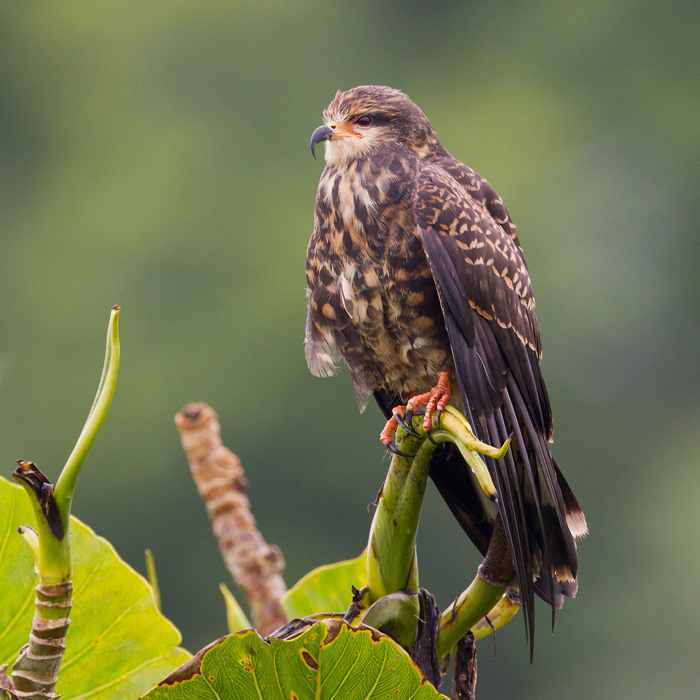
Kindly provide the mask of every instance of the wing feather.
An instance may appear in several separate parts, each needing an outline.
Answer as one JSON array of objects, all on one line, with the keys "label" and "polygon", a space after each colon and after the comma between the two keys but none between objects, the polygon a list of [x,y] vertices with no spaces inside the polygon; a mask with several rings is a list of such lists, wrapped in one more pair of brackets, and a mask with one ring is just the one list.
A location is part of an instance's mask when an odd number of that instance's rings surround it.
[{"label": "wing feather", "polygon": [[529,275],[515,230],[499,197],[479,175],[451,159],[446,167],[428,166],[423,172],[415,196],[414,213],[441,304],[465,411],[481,439],[499,445],[512,433],[512,447],[501,461],[487,460],[499,494],[498,505],[515,566],[530,640],[534,630],[534,595],[535,591],[555,605],[560,605],[563,596],[575,593],[575,579],[578,563],[574,540],[566,521],[575,502],[567,485],[563,494],[558,471],[547,444],[552,432],[551,408],[539,365],[541,345]]}]

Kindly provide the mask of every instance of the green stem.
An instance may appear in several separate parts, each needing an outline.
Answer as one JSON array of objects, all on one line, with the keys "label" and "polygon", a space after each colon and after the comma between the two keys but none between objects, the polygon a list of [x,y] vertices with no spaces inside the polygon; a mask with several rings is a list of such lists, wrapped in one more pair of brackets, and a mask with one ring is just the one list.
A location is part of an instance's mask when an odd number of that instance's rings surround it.
[{"label": "green stem", "polygon": [[35,611],[29,643],[23,647],[12,667],[12,696],[35,700],[48,700],[56,697],[54,692],[65,648],[65,637],[70,623],[69,616],[72,604],[72,562],[70,528],[70,515],[73,493],[82,464],[104,420],[114,392],[119,362],[118,307],[112,309],[108,331],[105,363],[97,394],[82,432],[60,476],[55,489],[46,476],[32,463],[20,459],[12,477],[21,484],[27,493],[35,515],[36,531],[26,528],[20,530],[34,556],[39,576]]},{"label": "green stem", "polygon": [[71,580],[72,572],[69,527],[69,519],[63,518],[57,507],[53,487],[49,480],[37,467],[34,463],[18,459],[18,467],[12,472],[13,479],[22,485],[28,496],[33,510],[37,537],[31,537],[30,549],[35,556],[40,584],[57,585]]},{"label": "green stem", "polygon": [[55,493],[56,502],[61,515],[68,523],[73,495],[78,477],[85,458],[97,435],[104,421],[113,396],[117,378],[120,356],[118,320],[120,308],[116,305],[112,310],[108,328],[106,352],[104,366],[97,393],[85,424],[74,448],[66,463],[56,484]]},{"label": "green stem", "polygon": [[438,658],[442,660],[449,655],[462,637],[497,605],[506,588],[490,584],[477,575],[468,588],[462,592],[449,608],[442,613],[439,624],[437,644]]},{"label": "green stem", "polygon": [[155,607],[161,612],[161,599],[154,558],[152,551],[148,547],[145,551],[146,564],[147,568],[147,577],[152,590]]},{"label": "green stem", "polygon": [[462,637],[496,607],[515,576],[514,568],[504,528],[498,515],[494,521],[489,546],[476,578],[470,585],[441,616],[438,631],[437,649],[440,660],[448,655]]},{"label": "green stem", "polygon": [[[508,448],[510,439],[499,449],[476,439],[466,417],[448,405],[428,440],[420,417],[414,417],[412,427],[415,434],[407,435],[402,429],[397,432],[399,454],[394,455],[371,527],[367,555],[368,603],[375,604],[382,599],[381,607],[376,607],[373,614],[385,627],[390,624],[384,619],[395,613],[399,619],[392,623],[404,641],[414,639],[419,602],[409,597],[393,600],[386,598],[398,591],[418,591],[418,570],[415,544],[420,515],[432,458],[437,443],[454,442],[488,498],[494,501],[496,490],[481,453],[498,459],[504,456]],[[447,655],[462,637],[497,604],[505,589],[478,577],[441,617],[438,639],[438,648],[441,658]]]},{"label": "green stem", "polygon": [[26,527],[20,530],[35,558],[39,575],[39,583],[36,588],[36,603],[29,643],[22,648],[12,667],[12,684],[16,696],[30,700],[48,700],[56,697],[54,692],[65,647],[65,637],[70,622],[69,618],[72,602],[70,535],[56,506],[52,485],[35,464],[20,460],[13,474],[13,478],[20,483],[28,494],[35,515],[36,531]]},{"label": "green stem", "polygon": [[370,606],[363,618],[362,622],[388,635],[395,641],[406,649],[413,647],[416,638],[417,616],[420,610],[420,604],[417,593],[413,591],[399,591],[384,596]]},{"label": "green stem", "polygon": [[504,626],[517,613],[521,606],[517,595],[513,597],[509,596],[511,588],[503,596],[494,608],[488,614],[488,619],[483,618],[471,628],[475,641],[485,637]]},{"label": "green stem", "polygon": [[436,445],[425,439],[422,429],[417,429],[419,437],[406,436],[401,440],[399,448],[406,456],[394,455],[371,527],[367,552],[369,600],[373,603],[386,595],[399,590],[418,590],[418,574],[415,545],[421,509],[429,472],[431,458]]}]

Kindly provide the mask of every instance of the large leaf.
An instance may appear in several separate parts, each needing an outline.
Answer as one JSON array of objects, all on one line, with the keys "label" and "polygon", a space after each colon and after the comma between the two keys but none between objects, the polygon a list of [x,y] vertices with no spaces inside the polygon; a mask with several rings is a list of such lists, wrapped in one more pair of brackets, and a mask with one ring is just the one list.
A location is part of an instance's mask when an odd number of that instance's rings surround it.
[{"label": "large leaf", "polygon": [[[96,699],[103,700],[132,700],[191,656],[177,645],[182,640],[179,631],[157,610],[149,584],[120,558],[110,544],[77,519],[71,518],[74,571],[73,608],[57,690],[72,700]],[[12,664],[21,646],[27,643],[32,619],[37,578],[31,553],[16,530],[19,525],[34,525],[29,501],[21,488],[0,478],[0,664]]]},{"label": "large leaf", "polygon": [[144,700],[236,700],[322,700],[326,699],[399,700],[425,700],[443,697],[423,677],[406,652],[388,637],[370,629],[355,629],[338,620],[328,620],[314,625],[292,640],[271,639],[266,643],[253,629],[219,639],[204,649],[141,699]]},{"label": "large leaf", "polygon": [[366,555],[364,551],[359,557],[316,568],[307,574],[288,590],[282,600],[282,604],[290,619],[305,617],[315,613],[332,612],[345,612],[352,601],[352,586],[359,589],[367,584],[367,572]]}]

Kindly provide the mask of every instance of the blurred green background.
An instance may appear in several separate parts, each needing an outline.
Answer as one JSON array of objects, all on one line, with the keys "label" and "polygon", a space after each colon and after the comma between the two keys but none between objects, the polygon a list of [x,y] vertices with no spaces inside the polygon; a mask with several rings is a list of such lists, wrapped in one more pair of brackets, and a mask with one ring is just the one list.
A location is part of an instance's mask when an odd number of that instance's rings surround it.
[{"label": "blurred green background", "polygon": [[[110,306],[122,305],[122,368],[113,407],[81,477],[73,510],[142,572],[146,546],[155,552],[165,612],[180,628],[191,652],[226,632],[218,581],[229,581],[181,451],[172,416],[189,400],[206,400],[219,412],[225,442],[242,458],[259,527],[285,552],[289,585],[315,565],[356,555],[365,545],[372,502],[388,465],[377,437],[383,422],[376,407],[359,416],[347,374],[326,381],[309,376],[304,359],[304,262],[321,162],[311,159],[308,140],[336,89],[367,83],[387,84],[405,90],[426,112],[449,150],[488,178],[505,200],[517,224],[533,277],[545,351],[544,368],[555,414],[555,455],[585,509],[592,534],[581,545],[580,594],[559,613],[556,635],[549,634],[549,610],[539,604],[534,667],[530,667],[521,618],[498,634],[498,661],[489,640],[480,643],[479,698],[697,698],[700,627],[696,599],[700,579],[699,348],[700,6],[696,1],[383,2],[122,0],[45,3],[29,1],[0,4],[0,457],[8,477],[17,458],[32,459],[55,479],[87,415],[99,377]],[[431,488],[419,536],[422,581],[445,607],[473,576],[479,557]]]}]

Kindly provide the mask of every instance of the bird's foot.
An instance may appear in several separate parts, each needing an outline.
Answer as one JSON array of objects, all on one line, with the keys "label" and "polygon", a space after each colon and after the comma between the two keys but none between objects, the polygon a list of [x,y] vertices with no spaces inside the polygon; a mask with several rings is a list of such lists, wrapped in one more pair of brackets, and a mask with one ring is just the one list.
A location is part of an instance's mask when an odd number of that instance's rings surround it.
[{"label": "bird's foot", "polygon": [[451,394],[450,390],[452,375],[450,370],[445,370],[440,373],[437,385],[428,392],[411,397],[405,406],[398,406],[393,409],[392,416],[387,422],[380,435],[381,442],[388,446],[392,444],[394,435],[399,427],[403,428],[407,433],[415,437],[418,436],[412,425],[412,419],[414,415],[423,413],[423,427],[430,437],[433,416],[437,411],[437,417],[439,422],[443,410],[450,400]]},{"label": "bird's foot", "polygon": [[423,427],[426,431],[430,431],[432,424],[433,415],[437,412],[437,417],[439,422],[443,410],[448,403],[451,397],[451,383],[452,375],[450,370],[443,370],[439,376],[438,383],[428,392],[412,397],[408,402],[406,408],[406,413],[409,418],[425,405],[424,414]]},{"label": "bird's foot", "polygon": [[411,424],[410,417],[407,413],[407,406],[398,406],[393,409],[391,419],[390,417],[380,435],[380,439],[392,452],[393,440],[394,435],[399,427],[403,428],[407,433],[415,437],[417,434]]}]

